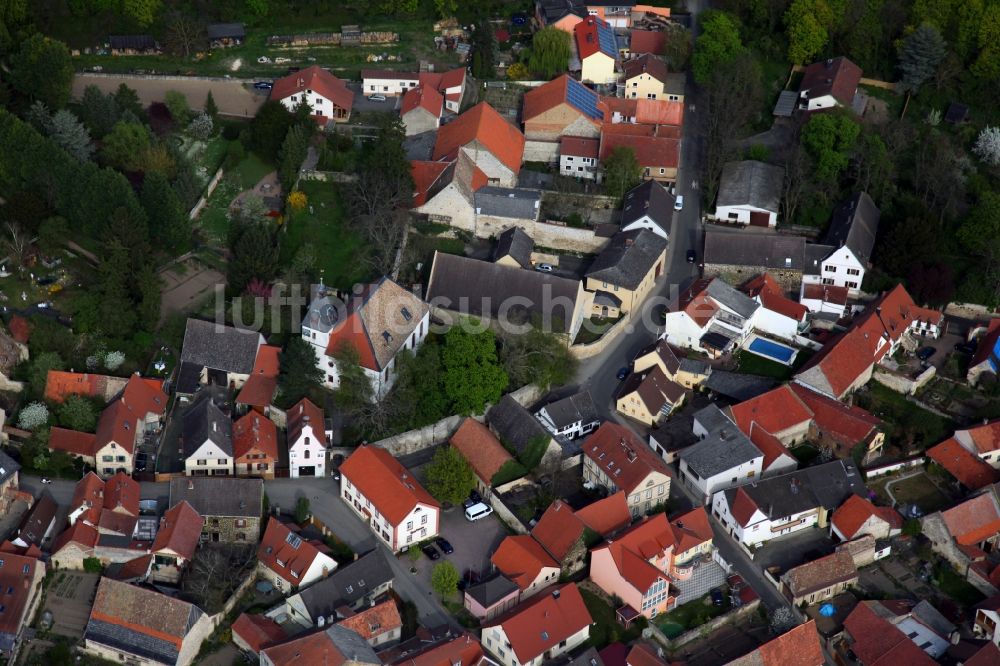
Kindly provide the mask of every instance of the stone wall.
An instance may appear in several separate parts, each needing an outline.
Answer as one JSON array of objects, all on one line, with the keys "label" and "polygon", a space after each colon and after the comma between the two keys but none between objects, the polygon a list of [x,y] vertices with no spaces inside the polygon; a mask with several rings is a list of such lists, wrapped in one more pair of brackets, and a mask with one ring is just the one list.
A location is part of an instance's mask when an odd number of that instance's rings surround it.
[{"label": "stone wall", "polygon": [[901,470],[923,465],[927,459],[923,456],[917,456],[917,457],[884,465],[863,469],[862,472],[866,479],[870,479],[875,478]]},{"label": "stone wall", "polygon": [[704,277],[710,277],[717,276],[730,285],[737,286],[764,272],[768,272],[786,291],[798,292],[802,281],[802,272],[791,270],[778,270],[762,266],[736,266],[724,264],[717,264],[705,263],[704,268]]},{"label": "stone wall", "polygon": [[881,367],[876,367],[873,375],[873,379],[878,382],[899,393],[906,395],[912,395],[936,376],[936,367],[930,366],[919,375],[915,379],[901,373],[893,372]]},{"label": "stone wall", "polygon": [[976,575],[970,575],[970,569],[971,559],[959,547],[953,538],[939,511],[929,515],[921,519],[922,533],[930,540],[933,550],[951,564],[958,574],[988,597],[997,593],[997,589],[987,581]]},{"label": "stone wall", "polygon": [[498,237],[502,232],[514,226],[521,227],[534,241],[536,246],[568,251],[586,253],[597,253],[607,245],[609,239],[597,236],[592,228],[578,228],[541,220],[537,221],[480,215],[476,216],[474,234],[480,238]]},{"label": "stone wall", "polygon": [[497,516],[513,531],[518,534],[528,534],[529,530],[524,524],[507,506],[502,500],[498,492],[493,492],[489,498],[489,502]]},{"label": "stone wall", "polygon": [[601,353],[627,329],[630,318],[627,314],[614,324],[597,340],[591,343],[585,344],[575,344],[571,346],[569,350],[571,355],[577,359],[584,359],[593,357]]},{"label": "stone wall", "polygon": [[558,162],[559,156],[559,143],[554,141],[547,141],[527,140],[525,143],[523,161],[528,162],[535,162],[554,163]]},{"label": "stone wall", "polygon": [[644,637],[650,637],[666,647],[668,651],[672,652],[695,640],[709,635],[722,626],[737,622],[755,613],[760,603],[759,598],[715,618],[704,624],[688,631],[673,639],[668,639],[655,624],[650,624],[643,632]]},{"label": "stone wall", "polygon": [[198,216],[207,204],[207,200],[211,196],[224,174],[224,169],[220,167],[209,182],[203,194],[189,213],[189,219],[193,220]]}]

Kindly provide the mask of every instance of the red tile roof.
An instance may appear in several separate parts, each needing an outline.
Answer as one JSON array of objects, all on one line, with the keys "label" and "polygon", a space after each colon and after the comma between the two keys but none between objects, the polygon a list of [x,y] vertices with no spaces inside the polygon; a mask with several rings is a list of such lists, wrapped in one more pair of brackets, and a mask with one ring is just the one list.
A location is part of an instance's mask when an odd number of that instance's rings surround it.
[{"label": "red tile roof", "polygon": [[76,523],[65,530],[56,538],[52,548],[52,553],[55,554],[71,543],[80,545],[85,548],[93,548],[96,544],[99,536],[96,528],[89,524],[82,521],[77,521]]},{"label": "red tile roof", "polygon": [[69,396],[74,395],[92,398],[97,398],[103,396],[107,381],[107,376],[97,374],[68,372],[53,370],[48,370],[44,395],[45,400],[52,402],[61,403]]},{"label": "red tile roof", "polygon": [[805,306],[785,296],[784,291],[769,273],[765,272],[743,284],[741,290],[752,298],[759,297],[763,306],[767,309],[801,322],[809,311]]},{"label": "red tile roof", "polygon": [[987,463],[961,445],[953,436],[926,451],[927,456],[939,464],[969,490],[977,490],[1000,480],[1000,474]]},{"label": "red tile roof", "polygon": [[281,100],[304,91],[308,89],[318,93],[337,106],[348,111],[352,108],[354,93],[347,87],[346,83],[326,70],[317,65],[313,65],[297,72],[292,73],[275,81],[270,94],[272,99]]},{"label": "red tile roof", "polygon": [[134,374],[129,380],[120,398],[108,405],[103,411],[98,421],[95,446],[97,451],[112,441],[124,449],[132,455],[137,434],[142,427],[148,414],[154,414],[162,417],[166,409],[168,398],[162,391],[162,381],[143,378]]},{"label": "red tile roof", "polygon": [[645,482],[651,473],[655,472],[668,476],[672,476],[666,463],[629,429],[614,422],[605,422],[585,440],[582,446],[584,454],[596,462],[605,474],[613,478],[616,485],[628,495]]},{"label": "red tile roof", "polygon": [[858,495],[852,495],[832,514],[832,523],[844,536],[845,540],[851,540],[858,536],[862,525],[870,518],[874,516],[889,524],[892,529],[900,529],[904,520],[892,507],[877,507],[868,500]]},{"label": "red tile roof", "polygon": [[751,435],[751,424],[755,423],[769,432],[776,435],[788,429],[796,427],[811,420],[813,416],[811,411],[792,389],[790,385],[784,385],[748,400],[729,407],[733,420],[743,433]]},{"label": "red tile roof", "polygon": [[968,437],[975,448],[981,454],[986,454],[1000,449],[1000,419],[976,426],[956,434],[956,436]]},{"label": "red tile roof", "polygon": [[970,361],[970,368],[978,365],[986,361],[990,356],[998,340],[1000,340],[1000,316],[990,320],[988,324],[986,333],[980,337],[976,350]]},{"label": "red tile roof", "polygon": [[634,644],[628,654],[626,660],[627,666],[667,666],[667,662],[659,656],[657,649],[647,643],[641,641]]},{"label": "red tile roof", "polygon": [[[664,100],[636,99],[635,122],[641,124],[649,124],[663,126],[674,126],[679,128],[683,124],[684,110],[684,102]],[[658,131],[657,136],[669,136],[666,134],[662,134]],[[670,136],[670,138],[679,138],[679,136]]]},{"label": "red tile roof", "polygon": [[714,535],[709,520],[707,512],[703,506],[699,506],[683,514],[674,518],[670,521],[677,543],[676,554],[683,553],[708,541],[713,541]]},{"label": "red tile roof", "polygon": [[357,487],[363,496],[370,500],[377,510],[393,525],[398,525],[419,503],[437,509],[440,505],[400,463],[389,453],[383,449],[368,445],[360,445],[340,467],[341,474]]},{"label": "red tile roof", "polygon": [[285,633],[277,623],[263,615],[252,615],[243,612],[232,625],[232,632],[234,636],[239,636],[256,654],[263,648],[285,639]]},{"label": "red tile roof", "polygon": [[73,455],[86,456],[94,456],[96,452],[96,436],[91,433],[85,433],[58,427],[52,427],[49,432],[49,448],[56,451],[64,451]]},{"label": "red tile roof", "polygon": [[526,663],[584,629],[594,622],[575,583],[570,583],[548,593],[537,595],[527,602],[515,607],[510,613],[495,620],[490,626],[501,625],[520,663]]},{"label": "red tile roof", "polygon": [[848,405],[818,393],[798,384],[790,384],[791,389],[812,413],[814,424],[823,434],[846,446],[852,446],[869,438],[875,430],[880,429],[883,425],[882,421],[862,408]]},{"label": "red tile roof", "polygon": [[392,662],[398,666],[478,666],[485,658],[481,643],[476,637],[470,634],[463,634],[448,641],[434,646],[417,654],[408,654],[404,660]]},{"label": "red tile roof", "polygon": [[[277,426],[268,418],[256,411],[251,410],[233,424],[232,435],[234,457],[237,463],[258,462],[272,462],[278,460]],[[263,454],[265,458],[246,458],[251,455]]]},{"label": "red tile roof", "polygon": [[809,98],[813,99],[830,94],[843,106],[850,107],[862,76],[862,69],[845,57],[839,57],[833,59],[817,62],[806,67],[802,79],[799,91],[809,91]]},{"label": "red tile roof", "polygon": [[972,657],[964,661],[962,666],[995,666],[1000,663],[1000,647],[988,640]]},{"label": "red tile roof", "polygon": [[942,518],[956,542],[961,545],[975,545],[1000,532],[1000,509],[993,493],[986,493],[971,498],[952,508],[942,512]]},{"label": "red tile roof", "polygon": [[[816,629],[814,619],[797,626],[785,633],[769,641],[743,659],[755,654],[759,657],[759,663],[756,658],[747,663],[756,663],[760,666],[821,666],[826,663],[819,635]],[[743,660],[738,660],[734,663],[744,664]]]},{"label": "red tile roof", "polygon": [[620,491],[605,498],[594,502],[576,511],[575,516],[581,520],[588,528],[603,536],[608,536],[627,526],[631,523],[632,517],[627,504],[626,492]]},{"label": "red tile roof", "polygon": [[276,390],[279,371],[279,356],[281,348],[277,346],[267,345],[262,345],[258,348],[254,366],[250,375],[236,398],[236,403],[264,408],[271,404]]},{"label": "red tile roof", "polygon": [[359,355],[359,363],[363,368],[382,371],[378,366],[374,351],[359,312],[355,311],[351,313],[343,320],[341,324],[331,331],[326,351],[328,356],[335,356],[344,344],[355,349]]},{"label": "red tile roof", "polygon": [[[617,134],[602,131],[600,158],[604,162],[616,148],[627,148],[631,149],[640,165],[644,168],[659,168],[676,169],[679,163],[680,139],[664,137],[646,137]],[[659,174],[652,172],[654,176]]]},{"label": "red tile roof", "polygon": [[849,295],[849,289],[845,287],[817,284],[804,284],[803,298],[841,305],[846,305]]},{"label": "red tile roof", "polygon": [[457,450],[468,463],[476,475],[488,486],[492,485],[492,480],[494,476],[505,464],[513,459],[497,438],[493,435],[489,428],[473,418],[466,418],[450,439],[450,445]]},{"label": "red tile roof", "polygon": [[844,622],[844,627],[851,639],[850,647],[861,663],[875,665],[905,664],[909,666],[928,665],[937,663],[915,644],[891,622],[872,609],[878,601],[863,601],[857,605]]},{"label": "red tile roof", "polygon": [[325,436],[324,412],[307,398],[303,398],[287,412],[287,442],[294,442],[298,439],[304,426],[308,423],[318,436]]},{"label": "red tile roof", "polygon": [[607,549],[621,576],[636,589],[644,593],[659,579],[667,579],[667,573],[648,561],[661,558],[674,551],[678,543],[672,527],[663,513],[645,519],[618,536],[611,542],[592,550],[592,554]]},{"label": "red tile roof", "polygon": [[151,549],[154,553],[169,551],[178,555],[189,561],[193,558],[199,543],[204,520],[197,512],[185,499],[167,510],[161,519],[160,525]]},{"label": "red tile roof", "polygon": [[317,546],[293,533],[289,526],[272,517],[269,521],[257,553],[259,562],[293,585],[298,585],[314,562],[321,554]]},{"label": "red tile roof", "polygon": [[560,138],[560,147],[559,152],[560,156],[564,156],[585,157],[594,159],[598,158],[600,142],[599,139],[593,138],[570,136],[564,136]]},{"label": "red tile roof", "polygon": [[432,87],[428,86],[418,86],[407,91],[402,97],[400,109],[400,115],[402,116],[418,108],[422,108],[436,118],[440,118],[444,103],[444,99],[440,93]]},{"label": "red tile roof", "polygon": [[451,164],[447,162],[437,161],[411,161],[411,174],[414,184],[414,197],[412,203],[414,207],[422,206],[429,200],[431,191],[435,185]]},{"label": "red tile roof", "polygon": [[[565,74],[549,82],[528,91],[524,94],[522,108],[522,120],[526,122],[564,103],[574,106],[569,97],[570,75]],[[593,103],[598,110],[606,113],[603,102],[596,92],[586,87],[587,94],[593,95]],[[576,108],[578,115],[595,125],[599,125],[600,121],[585,113],[583,109]]]},{"label": "red tile roof", "polygon": [[[574,35],[580,60],[582,61],[598,52],[602,52],[599,34],[599,30],[611,30],[605,21],[597,17],[590,15],[582,21],[574,26]],[[606,53],[604,54],[613,57]]]},{"label": "red tile roof", "polygon": [[4,590],[2,601],[3,611],[0,615],[0,633],[6,637],[19,636],[21,629],[32,620],[24,616],[31,599],[37,591],[36,587],[32,584],[37,570],[45,571],[45,564],[35,557],[10,553],[5,553],[0,571],[0,590]]},{"label": "red tile roof", "polygon": [[751,441],[764,455],[762,466],[765,471],[775,462],[783,456],[787,456],[792,457],[790,453],[777,437],[770,433],[755,422],[751,424],[749,436]]},{"label": "red tile roof", "polygon": [[730,511],[734,518],[741,526],[746,527],[753,516],[759,509],[755,502],[743,488],[739,487],[736,491]]},{"label": "red tile roof", "polygon": [[681,293],[679,300],[679,309],[683,311],[700,327],[705,326],[714,316],[719,309],[713,300],[708,296],[707,287],[715,278],[697,280]]},{"label": "red tile roof", "polygon": [[849,581],[858,577],[858,571],[851,554],[846,550],[838,550],[833,553],[794,567],[783,574],[781,579],[793,596],[799,597],[826,589],[836,584]]},{"label": "red tile roof", "polygon": [[32,326],[27,319],[19,315],[13,315],[8,324],[9,331],[14,340],[22,344],[27,344],[30,339]]},{"label": "red tile roof", "polygon": [[482,148],[487,150],[516,175],[520,170],[525,141],[524,135],[515,127],[507,121],[485,101],[462,114],[439,130],[433,152],[432,158],[437,161],[443,158],[454,159],[459,149],[477,141]]},{"label": "red tile roof", "polygon": [[394,600],[389,599],[340,621],[337,624],[356,632],[364,639],[368,641],[385,633],[402,627],[402,620]]},{"label": "red tile roof", "polygon": [[632,54],[651,54],[658,55],[662,54],[666,41],[666,33],[663,31],[656,31],[633,29],[631,32],[631,38],[629,49]]},{"label": "red tile roof", "polygon": [[627,500],[624,492],[619,492],[594,502],[576,512],[562,500],[556,500],[552,503],[532,530],[530,535],[541,544],[550,555],[560,562],[568,555],[570,550],[584,535],[585,528],[603,537],[607,536],[629,525],[632,517],[627,504]]},{"label": "red tile roof", "polygon": [[529,587],[538,577],[544,568],[552,568],[559,569],[559,565],[542,547],[531,535],[512,535],[504,539],[491,557],[492,564],[523,591]]},{"label": "red tile roof", "polygon": [[120,568],[113,570],[109,567],[103,575],[118,581],[130,582],[138,580],[145,580],[149,573],[154,557],[153,555],[149,554],[136,557],[123,563]]},{"label": "red tile roof", "polygon": [[311,666],[316,663],[325,666],[342,666],[348,663],[359,663],[350,656],[345,655],[334,643],[324,629],[311,633],[305,634],[282,643],[263,648],[261,654],[266,655],[269,663],[282,666]]}]

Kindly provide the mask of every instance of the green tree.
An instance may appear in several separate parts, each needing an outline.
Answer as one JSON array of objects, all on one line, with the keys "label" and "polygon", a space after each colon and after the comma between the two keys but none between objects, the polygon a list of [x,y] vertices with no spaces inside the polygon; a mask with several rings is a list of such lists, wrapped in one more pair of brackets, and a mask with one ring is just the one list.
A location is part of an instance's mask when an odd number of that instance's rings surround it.
[{"label": "green tree", "polygon": [[320,386],[324,378],[321,369],[317,367],[316,353],[312,345],[304,340],[299,336],[293,336],[288,341],[280,353],[279,357],[278,404],[283,407],[288,408],[309,395],[312,391]]},{"label": "green tree", "polygon": [[118,121],[113,127],[111,131],[104,139],[100,154],[102,159],[108,164],[117,168],[128,171],[141,171],[144,165],[143,158],[145,152],[152,145],[152,138],[147,128],[141,124]]},{"label": "green tree", "polygon": [[36,33],[23,42],[18,52],[10,58],[10,80],[14,88],[23,95],[33,100],[40,100],[51,109],[59,110],[69,102],[74,70],[69,50],[64,43]]},{"label": "green tree", "polygon": [[472,51],[473,55],[472,70],[473,76],[481,80],[493,79],[495,75],[495,68],[494,55],[495,41],[491,25],[488,21],[481,21],[476,25],[472,38]]},{"label": "green tree", "polygon": [[144,111],[137,92],[124,83],[121,83],[114,94],[114,99],[120,112],[131,112],[137,119],[142,117]]},{"label": "green tree", "polygon": [[246,9],[253,15],[259,17],[263,17],[267,15],[269,11],[269,0],[246,0]]},{"label": "green tree", "polygon": [[979,53],[971,68],[972,73],[977,77],[996,83],[1000,78],[1000,2],[994,1],[988,5],[983,13],[979,28],[978,41]]},{"label": "green tree", "polygon": [[794,64],[804,64],[812,61],[825,47],[829,40],[829,28],[833,22],[833,14],[826,0],[794,0],[784,17],[789,42],[788,51],[788,59]]},{"label": "green tree", "polygon": [[911,91],[915,91],[935,74],[946,53],[946,45],[940,33],[932,25],[924,24],[908,36],[902,43],[899,56],[899,68],[901,72],[903,84]]},{"label": "green tree", "polygon": [[169,90],[165,93],[164,102],[174,122],[181,126],[186,125],[190,118],[191,114],[190,106],[186,97],[183,93],[175,90]]},{"label": "green tree", "polygon": [[529,59],[527,64],[530,71],[546,79],[550,79],[558,74],[566,71],[571,54],[570,34],[562,30],[550,26],[537,31],[532,38],[532,45]]},{"label": "green tree", "polygon": [[603,163],[605,187],[607,192],[620,200],[628,190],[641,183],[643,170],[633,151],[630,147],[620,146],[613,149]]},{"label": "green tree", "polygon": [[814,114],[803,128],[801,135],[802,144],[814,161],[816,177],[829,184],[834,183],[839,175],[848,165],[850,156],[860,132],[860,127],[854,119],[844,112],[834,113]]},{"label": "green tree", "polygon": [[37,243],[42,252],[48,255],[52,255],[64,246],[66,240],[70,238],[69,226],[64,218],[56,216],[48,218],[43,221],[39,227]]},{"label": "green tree", "polygon": [[157,171],[146,173],[140,200],[147,215],[150,232],[152,238],[170,248],[175,249],[190,241],[191,226],[189,218],[184,210],[180,200],[165,175]]},{"label": "green tree", "polygon": [[720,11],[704,11],[701,16],[702,34],[696,39],[692,60],[692,69],[696,83],[703,84],[709,80],[714,70],[722,64],[734,61],[743,55],[746,50],[741,40],[738,21],[732,14]]},{"label": "green tree", "polygon": [[267,284],[276,276],[279,266],[279,246],[273,233],[264,222],[244,224],[231,248],[232,258],[228,265],[228,287],[234,295],[243,293],[250,280],[255,278]]},{"label": "green tree", "polygon": [[310,134],[304,125],[295,125],[288,130],[280,151],[279,172],[283,191],[290,192],[298,178],[298,173],[307,155],[310,139]]},{"label": "green tree", "polygon": [[204,105],[203,112],[211,118],[212,118],[213,122],[217,124],[219,111],[211,90],[209,90]]},{"label": "green tree", "polygon": [[121,9],[123,15],[133,20],[141,26],[146,27],[153,23],[161,6],[161,0],[122,0]]},{"label": "green tree", "polygon": [[147,263],[143,265],[136,279],[138,301],[136,305],[136,312],[140,329],[147,331],[155,331],[159,322],[161,310],[162,296],[162,285],[158,274],[153,266]]},{"label": "green tree", "polygon": [[425,469],[427,486],[428,490],[434,498],[441,502],[459,506],[476,486],[476,479],[473,471],[468,463],[456,449],[450,446],[437,448],[431,463]]},{"label": "green tree", "polygon": [[442,598],[447,598],[451,596],[456,592],[458,583],[460,579],[460,574],[451,562],[443,561],[435,565],[432,571],[431,580],[431,584],[434,591]]},{"label": "green tree", "polygon": [[360,364],[360,356],[356,348],[345,342],[332,350],[339,381],[339,385],[335,395],[335,400],[340,407],[351,414],[358,414],[373,401],[373,387]]},{"label": "green tree", "polygon": [[31,391],[32,395],[41,397],[44,394],[48,372],[54,370],[63,370],[65,366],[61,357],[56,352],[45,352],[32,359],[28,375],[28,384]]},{"label": "green tree", "polygon": [[669,23],[664,30],[664,43],[663,56],[672,71],[682,72],[686,69],[691,55],[691,39],[690,32],[683,26],[677,23]]},{"label": "green tree", "polygon": [[453,327],[445,334],[441,357],[443,373],[442,381],[454,413],[467,414],[481,413],[487,404],[496,402],[508,384],[508,376],[498,362],[495,336],[490,328],[475,334],[459,325]]},{"label": "green tree", "polygon": [[1000,301],[1000,192],[986,191],[981,197],[959,229],[957,235],[962,246],[971,254],[983,260],[980,268],[985,284],[991,285],[993,305]]},{"label": "green tree", "polygon": [[500,358],[510,380],[510,386],[522,386],[532,382],[544,388],[568,383],[575,374],[577,363],[569,352],[565,339],[552,333],[547,333],[534,327],[525,333],[504,335],[501,339]]},{"label": "green tree", "polygon": [[115,96],[110,94],[106,95],[95,85],[88,85],[84,90],[80,105],[80,117],[93,137],[100,139],[110,132],[115,123],[119,120],[120,112]]},{"label": "green tree", "polygon": [[64,402],[55,409],[59,424],[63,427],[82,432],[94,432],[97,422],[97,412],[92,402],[81,396],[73,395],[66,398]]},{"label": "green tree", "polygon": [[71,156],[79,162],[87,162],[93,154],[94,148],[88,130],[76,117],[72,112],[64,109],[58,111],[52,116],[51,129],[51,138]]},{"label": "green tree", "polygon": [[434,0],[434,4],[437,15],[442,18],[454,16],[458,5],[457,0]]},{"label": "green tree", "polygon": [[311,514],[310,507],[310,502],[308,498],[304,497],[299,497],[297,500],[295,510],[295,517],[296,523],[301,524],[305,523]]},{"label": "green tree", "polygon": [[271,162],[276,162],[283,142],[290,128],[294,122],[294,116],[279,102],[275,100],[268,100],[259,109],[250,126],[250,145],[262,157]]},{"label": "green tree", "polygon": [[0,52],[7,50],[11,44],[11,31],[21,22],[27,17],[28,0],[0,0]]}]

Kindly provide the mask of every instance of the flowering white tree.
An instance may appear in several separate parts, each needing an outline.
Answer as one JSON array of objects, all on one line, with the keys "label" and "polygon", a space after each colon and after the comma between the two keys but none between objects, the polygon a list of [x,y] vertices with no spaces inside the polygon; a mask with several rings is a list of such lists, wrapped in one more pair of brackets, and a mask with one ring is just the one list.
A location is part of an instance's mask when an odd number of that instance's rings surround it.
[{"label": "flowering white tree", "polygon": [[1000,166],[1000,127],[993,127],[987,126],[980,134],[976,141],[973,151],[981,160],[992,166]]},{"label": "flowering white tree", "polygon": [[209,115],[203,113],[195,118],[188,126],[188,132],[194,137],[201,140],[206,140],[211,137],[214,129],[214,125],[212,119]]},{"label": "flowering white tree", "polygon": [[104,358],[104,362],[105,368],[111,371],[117,370],[125,361],[125,354],[120,351],[113,351],[107,353]]},{"label": "flowering white tree", "polygon": [[19,412],[18,427],[29,431],[45,424],[48,420],[49,416],[49,412],[47,407],[44,403],[36,401],[29,404]]}]

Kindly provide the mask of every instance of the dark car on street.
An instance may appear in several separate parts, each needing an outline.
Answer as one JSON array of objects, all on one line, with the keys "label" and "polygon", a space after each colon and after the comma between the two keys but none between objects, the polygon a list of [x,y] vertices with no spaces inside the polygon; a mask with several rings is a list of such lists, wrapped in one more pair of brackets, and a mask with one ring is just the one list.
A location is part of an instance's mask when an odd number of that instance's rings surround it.
[{"label": "dark car on street", "polygon": [[616,376],[618,380],[624,380],[629,374],[629,369],[627,366],[621,368],[617,371]]},{"label": "dark car on street", "polygon": [[266,81],[258,81],[253,84],[254,88],[261,91],[270,90],[273,88],[273,83]]},{"label": "dark car on street", "polygon": [[963,342],[955,345],[955,350],[961,353],[965,354],[970,355],[974,354],[977,350],[978,346],[975,342]]},{"label": "dark car on street", "polygon": [[442,537],[435,538],[434,544],[446,555],[454,554],[454,549],[450,542]]},{"label": "dark car on street", "polygon": [[719,588],[713,588],[710,592],[711,597],[713,605],[718,606],[722,606],[724,602],[724,598],[722,592]]},{"label": "dark car on street", "polygon": [[918,359],[922,361],[926,361],[930,359],[937,351],[934,347],[924,347],[919,350],[916,354]]},{"label": "dark car on street", "polygon": [[432,544],[428,544],[422,548],[423,553],[431,560],[437,560],[440,558],[440,554],[436,548]]}]

